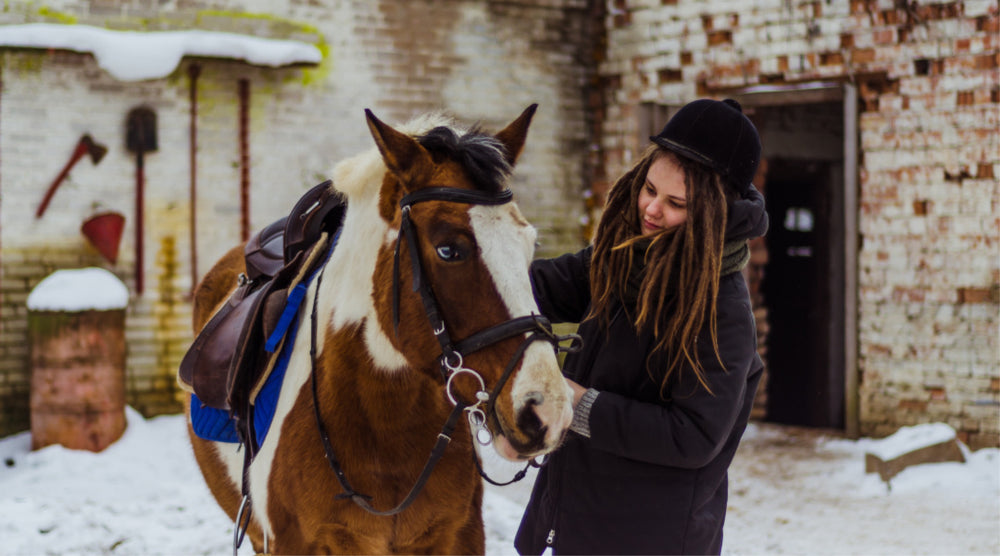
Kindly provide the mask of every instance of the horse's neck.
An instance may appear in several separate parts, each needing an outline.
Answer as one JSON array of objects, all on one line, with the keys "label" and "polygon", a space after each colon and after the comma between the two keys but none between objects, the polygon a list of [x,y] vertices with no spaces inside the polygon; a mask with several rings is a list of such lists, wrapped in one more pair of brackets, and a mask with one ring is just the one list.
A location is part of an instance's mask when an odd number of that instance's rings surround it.
[{"label": "horse's neck", "polygon": [[375,151],[341,164],[335,170],[335,181],[348,192],[349,203],[339,243],[327,265],[319,298],[318,315],[330,315],[320,327],[327,328],[318,346],[321,352],[321,404],[326,415],[341,422],[351,420],[356,425],[374,424],[381,428],[392,429],[420,427],[430,422],[439,427],[450,410],[432,374],[411,368],[403,355],[397,351],[378,324],[371,291],[377,255],[386,242],[394,239],[392,232],[379,213],[379,192],[385,168]]},{"label": "horse's neck", "polygon": [[[388,371],[374,367],[368,355],[332,349],[324,352],[320,368],[321,379],[319,393],[324,414],[331,420],[342,422],[350,421],[353,426],[391,431],[431,426],[439,427],[447,417],[449,409],[441,393],[440,386],[425,373],[412,368]],[[348,341],[355,347],[362,345],[359,332],[355,331]],[[343,341],[335,336],[327,341],[336,342]]]}]

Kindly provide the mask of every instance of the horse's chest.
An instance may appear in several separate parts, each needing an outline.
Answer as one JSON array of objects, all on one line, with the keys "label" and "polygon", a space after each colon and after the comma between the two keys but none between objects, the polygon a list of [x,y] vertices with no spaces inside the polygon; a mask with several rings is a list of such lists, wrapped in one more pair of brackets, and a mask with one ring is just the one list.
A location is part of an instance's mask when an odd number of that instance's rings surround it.
[{"label": "horse's chest", "polygon": [[[471,519],[480,520],[481,486],[471,461],[471,443],[467,426],[463,423],[454,434],[453,439],[414,502],[395,517],[374,516],[347,499],[336,499],[344,490],[327,458],[316,426],[303,426],[307,421],[315,424],[310,395],[304,399],[301,395],[287,421],[298,425],[283,427],[269,475],[269,518],[276,538],[285,533],[296,546],[287,546],[293,551],[318,552],[413,552],[425,544],[437,546],[455,533],[453,528]],[[346,479],[355,491],[371,497],[370,504],[381,511],[394,508],[407,496],[420,475],[440,432],[440,424],[414,425],[390,429],[380,429],[342,417],[329,423],[328,432],[333,451]]]}]

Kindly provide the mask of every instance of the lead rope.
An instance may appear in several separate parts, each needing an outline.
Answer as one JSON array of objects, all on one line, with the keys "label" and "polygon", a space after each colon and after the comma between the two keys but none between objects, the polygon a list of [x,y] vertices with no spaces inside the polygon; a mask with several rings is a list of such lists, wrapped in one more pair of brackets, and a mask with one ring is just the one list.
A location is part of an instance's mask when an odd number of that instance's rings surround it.
[{"label": "lead rope", "polygon": [[505,482],[499,482],[488,476],[475,450],[472,455],[477,470],[482,478],[489,483],[495,486],[502,487],[510,485],[524,479],[531,468],[540,468],[544,466],[546,462],[538,463],[533,459],[529,460],[525,467],[517,472],[512,479]]}]

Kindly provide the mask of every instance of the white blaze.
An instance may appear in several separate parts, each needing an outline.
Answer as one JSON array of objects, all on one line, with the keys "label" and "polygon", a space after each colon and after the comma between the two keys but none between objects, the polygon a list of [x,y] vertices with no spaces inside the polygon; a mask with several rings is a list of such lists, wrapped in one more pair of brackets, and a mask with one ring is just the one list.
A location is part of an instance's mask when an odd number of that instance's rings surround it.
[{"label": "white blaze", "polygon": [[[522,216],[514,202],[498,206],[476,205],[469,210],[469,215],[482,258],[512,319],[539,313],[528,278],[528,271],[534,250],[536,231]],[[544,404],[536,407],[536,411],[543,424],[548,426],[548,443],[553,444],[572,420],[572,392],[561,374],[552,347],[548,342],[535,341],[524,352],[520,370],[514,377],[511,391],[515,411],[519,411],[533,392],[544,394]]]}]

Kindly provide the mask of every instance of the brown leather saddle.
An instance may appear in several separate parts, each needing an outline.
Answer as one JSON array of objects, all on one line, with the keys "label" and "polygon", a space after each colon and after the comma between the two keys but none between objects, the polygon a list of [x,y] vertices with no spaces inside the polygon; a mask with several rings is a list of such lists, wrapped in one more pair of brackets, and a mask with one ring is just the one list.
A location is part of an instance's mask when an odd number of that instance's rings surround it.
[{"label": "brown leather saddle", "polygon": [[244,249],[246,273],[240,275],[236,289],[198,334],[182,361],[178,373],[178,381],[182,388],[194,393],[202,404],[237,414],[247,414],[256,394],[271,368],[281,345],[270,352],[265,349],[265,342],[272,336],[284,310],[290,289],[321,264],[331,236],[341,224],[347,207],[345,198],[332,187],[332,182],[328,180],[310,189],[296,204],[289,215],[274,222],[251,237]]}]

